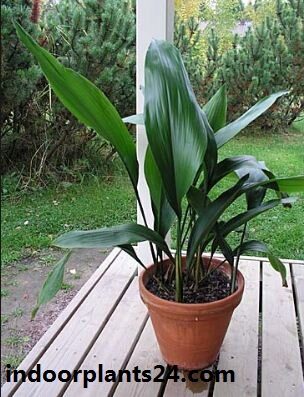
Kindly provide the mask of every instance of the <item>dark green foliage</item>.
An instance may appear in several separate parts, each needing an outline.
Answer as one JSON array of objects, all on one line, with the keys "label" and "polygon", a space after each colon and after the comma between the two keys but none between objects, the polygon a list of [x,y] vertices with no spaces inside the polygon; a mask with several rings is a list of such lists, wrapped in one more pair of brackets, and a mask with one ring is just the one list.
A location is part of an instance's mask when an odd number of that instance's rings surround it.
[{"label": "dark green foliage", "polygon": [[175,19],[174,42],[175,45],[179,50],[182,55],[185,66],[189,74],[193,87],[197,90],[201,82],[202,78],[202,59],[200,49],[200,41],[202,33],[199,26],[199,22],[200,22],[197,18],[191,17],[187,20],[183,20],[176,15]]},{"label": "dark green foliage", "polygon": [[218,55],[218,39],[214,31],[210,34],[207,61],[205,72],[207,80],[206,85],[200,88],[208,98],[223,82],[227,83],[230,98],[229,109],[233,117],[238,116],[255,100],[276,91],[283,89],[290,90],[290,94],[280,101],[270,113],[258,120],[262,128],[287,127],[294,121],[304,108],[304,1],[289,1],[277,0],[276,13],[272,18],[268,17],[253,29],[249,29],[244,37],[235,36],[232,48],[221,56]]},{"label": "dark green foliage", "polygon": [[3,172],[10,166],[9,162],[13,159],[13,152],[19,149],[17,147],[25,146],[24,137],[24,129],[33,130],[36,110],[33,103],[34,99],[37,94],[37,86],[41,73],[39,68],[33,61],[32,57],[20,42],[16,35],[12,20],[15,19],[21,22],[30,33],[36,38],[38,37],[37,27],[30,22],[30,17],[31,11],[30,2],[22,0],[17,0],[13,2],[9,0],[3,0],[1,6],[1,115],[0,122],[1,130],[2,152],[1,167]]},{"label": "dark green foliage", "polygon": [[45,33],[49,40],[48,48],[64,65],[72,68],[89,79],[100,88],[118,109],[120,114],[124,116],[134,113],[135,105],[135,16],[129,0],[88,0],[82,1],[62,0],[47,14]]},{"label": "dark green foliage", "polygon": [[[123,117],[135,113],[135,2],[130,0],[62,0],[58,3],[43,2],[42,15],[38,24],[34,24],[30,21],[32,1],[26,0],[3,0],[1,7],[2,43],[1,62],[1,83],[2,173],[13,171],[22,172],[19,184],[43,181],[46,175],[57,178],[74,179],[73,168],[79,174],[96,168],[96,158],[102,164],[114,154],[114,148],[96,136],[94,132],[82,126],[65,110],[51,91],[38,66],[34,64],[31,56],[18,41],[12,25],[12,19],[19,21],[41,45],[55,55],[66,65],[81,73],[101,88]],[[292,94],[280,100],[266,116],[262,116],[257,122],[264,128],[283,127],[290,125],[304,107],[304,58],[303,1],[287,1],[278,0],[276,16],[267,19],[244,37],[236,37],[232,48],[222,54],[220,37],[216,30],[208,29],[208,33],[201,33],[198,19],[194,18],[184,21],[176,19],[174,40],[182,55],[199,103],[203,104],[216,92],[223,82],[227,83],[230,101],[228,105],[230,117],[234,119],[258,99],[270,93],[283,89],[290,89]],[[202,49],[201,34],[208,34],[208,47]],[[67,169],[73,170],[67,174]]]},{"label": "dark green foliage", "polygon": [[[61,60],[64,65],[72,68],[97,85],[116,106],[121,115],[127,115],[135,112],[135,14],[130,1],[110,0],[87,0],[83,1],[63,0],[46,12],[44,20],[44,32],[47,43],[46,47]],[[52,117],[59,130],[69,122],[64,141],[66,150],[58,163],[61,164],[74,158],[91,157],[91,152],[98,150],[104,161],[114,154],[112,148],[103,140],[95,136],[94,132],[85,128],[72,117],[62,106],[54,96]],[[75,148],[71,147],[72,142],[76,143]],[[60,145],[55,149],[61,151]]]},{"label": "dark green foliage", "polygon": [[[13,19],[21,23],[43,47],[55,55],[64,65],[72,68],[86,77],[102,90],[118,110],[121,116],[127,116],[135,113],[135,45],[136,39],[135,2],[128,0],[62,0],[58,2],[41,2],[41,16],[37,24],[31,22],[32,1],[20,0],[13,2],[7,0],[2,2],[1,10],[2,14],[2,92],[1,96],[2,112],[1,120],[2,132],[2,173],[15,171],[20,177],[19,186],[40,183],[47,179],[63,179],[74,180],[80,172],[96,171],[96,159],[99,158],[100,169],[114,153],[113,147],[95,135],[93,131],[83,127],[61,104],[50,89],[38,66],[33,63],[32,57],[19,42],[12,24]],[[198,45],[200,32],[197,19],[191,18],[185,22],[176,19],[175,41],[183,54],[194,87],[198,87],[201,80],[201,64]]]},{"label": "dark green foliage", "polygon": [[[17,38],[15,33],[15,29],[12,22],[13,18],[19,20],[31,33],[35,37],[37,37],[37,30],[35,25],[31,24],[29,20],[31,9],[24,0],[14,1],[14,6],[10,5],[11,1],[5,0],[1,6],[1,24],[2,28],[1,35],[2,40],[1,45],[1,103],[2,107],[1,118],[1,122],[9,121],[11,111],[10,104],[14,104],[15,110],[19,106],[25,104],[28,99],[32,94],[34,88],[41,73],[35,63],[33,63],[31,55],[26,51]],[[22,85],[22,90],[19,89]]]},{"label": "dark green foliage", "polygon": [[45,79],[41,77],[40,68],[33,64],[31,55],[26,51],[17,38],[12,23],[12,19],[19,21],[39,42],[42,46],[59,57],[64,64],[80,72],[99,87],[116,106],[122,116],[134,113],[135,109],[135,14],[130,1],[110,0],[87,0],[83,1],[63,0],[56,4],[45,4],[39,23],[34,25],[30,20],[32,2],[20,1],[13,4],[8,0],[2,5],[3,47],[2,57],[3,97],[4,110],[2,114],[1,123],[3,127],[2,173],[14,170],[22,171],[23,179],[27,184],[31,179],[36,183],[52,175],[60,176],[63,169],[76,167],[79,159],[96,157],[96,152],[102,158],[101,163],[112,156],[114,152],[111,146],[95,136],[94,132],[84,127],[66,111],[52,93]]}]

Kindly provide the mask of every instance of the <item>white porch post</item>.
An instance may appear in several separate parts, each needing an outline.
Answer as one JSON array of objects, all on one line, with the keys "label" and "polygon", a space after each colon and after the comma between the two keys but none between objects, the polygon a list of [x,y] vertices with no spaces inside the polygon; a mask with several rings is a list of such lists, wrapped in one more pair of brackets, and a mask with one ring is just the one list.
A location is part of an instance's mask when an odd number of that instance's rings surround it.
[{"label": "white porch post", "polygon": [[[174,16],[174,0],[137,0],[136,5],[136,98],[136,102],[137,114],[143,113],[144,99],[141,87],[144,86],[144,64],[146,52],[152,39],[161,39],[173,42]],[[144,174],[144,159],[147,146],[147,137],[143,126],[137,126],[137,154],[139,165],[139,180],[138,185],[139,195],[141,199],[149,227],[153,226],[153,216],[151,208],[149,193]],[[144,263],[151,263],[151,256],[148,243],[144,242],[139,244],[138,254]],[[137,212],[137,217],[138,223],[143,224],[143,220],[138,207]]]}]

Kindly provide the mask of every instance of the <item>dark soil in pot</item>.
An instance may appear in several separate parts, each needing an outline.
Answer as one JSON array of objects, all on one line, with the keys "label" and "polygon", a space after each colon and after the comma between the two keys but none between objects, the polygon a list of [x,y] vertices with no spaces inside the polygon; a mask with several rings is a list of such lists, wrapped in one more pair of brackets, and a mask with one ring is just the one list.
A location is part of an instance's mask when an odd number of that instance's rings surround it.
[{"label": "dark soil in pot", "polygon": [[[193,280],[188,280],[184,282],[183,291],[183,303],[207,303],[222,299],[228,296],[230,291],[230,281],[226,274],[217,269],[206,276],[199,285],[197,289],[195,289]],[[174,286],[166,286],[166,289],[160,288],[159,284],[155,278],[151,278],[148,282],[146,286],[147,289],[158,297],[170,301],[175,301],[175,293]]]}]

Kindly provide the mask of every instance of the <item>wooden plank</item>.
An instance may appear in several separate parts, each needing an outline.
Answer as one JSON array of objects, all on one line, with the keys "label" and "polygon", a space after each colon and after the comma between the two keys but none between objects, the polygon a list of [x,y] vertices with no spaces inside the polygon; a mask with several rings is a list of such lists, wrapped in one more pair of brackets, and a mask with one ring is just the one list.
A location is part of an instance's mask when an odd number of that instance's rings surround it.
[{"label": "wooden plank", "polygon": [[213,397],[228,397],[243,396],[252,397],[257,395],[257,369],[258,347],[258,327],[259,305],[259,283],[260,277],[259,273],[260,267],[259,263],[252,261],[246,261],[242,260],[240,263],[240,269],[244,276],[245,280],[245,287],[242,302],[235,311],[226,336],[220,353],[220,357],[218,365],[218,370],[233,370],[235,374],[235,382],[229,382],[229,376],[227,383],[221,382],[215,382],[214,392]]},{"label": "wooden plank", "polygon": [[[99,364],[102,364],[104,376],[107,370],[117,371],[124,367],[126,363],[133,346],[147,319],[147,311],[139,296],[138,285],[138,279],[135,278],[111,317],[109,321],[91,349],[81,366],[79,370],[94,370],[98,373]],[[72,382],[64,394],[66,397],[97,396],[107,396],[116,384],[112,382],[107,382],[104,380],[100,382],[96,380],[88,385],[88,388],[84,388],[83,384]],[[123,384],[127,381],[126,374],[122,379]],[[133,375],[131,372],[131,380]]]},{"label": "wooden plank", "polygon": [[[154,370],[154,366],[159,364],[165,366],[166,365],[161,356],[158,345],[150,319],[149,319],[142,333],[134,351],[130,359],[126,368],[130,370],[137,366],[141,370],[151,370],[151,375],[153,379],[159,372],[159,370]],[[114,394],[115,397],[143,397],[141,396],[153,397],[157,396],[162,384],[162,383],[150,381],[151,382],[133,382],[129,383],[125,382],[119,384]]]},{"label": "wooden plank", "polygon": [[296,298],[296,302],[298,314],[300,328],[302,336],[302,344],[303,346],[304,330],[304,267],[297,264],[292,264],[295,288]]},{"label": "wooden plank", "polygon": [[[107,322],[110,315],[120,299],[125,289],[131,281],[137,269],[137,263],[125,253],[121,253],[113,263],[66,325],[39,361],[42,371],[48,370],[52,370],[57,373],[61,370],[66,370],[73,371],[83,359],[92,343],[97,337]],[[59,394],[65,384],[61,382],[56,382],[48,383],[43,381],[39,383],[24,382],[15,393],[14,396],[41,396],[46,394],[51,397]]]},{"label": "wooden plank", "polygon": [[[87,296],[109,267],[122,251],[115,247],[89,279],[79,291],[68,305],[61,313],[51,326],[28,354],[19,366],[18,368],[27,372],[34,366],[52,342],[58,335],[75,312],[86,298]],[[5,397],[11,395],[21,382],[12,382],[4,384],[1,390],[1,394]]]},{"label": "wooden plank", "polygon": [[295,397],[304,395],[304,386],[296,321],[295,311],[290,274],[289,269],[287,269],[288,276],[287,278],[289,287],[285,288],[281,287],[280,278],[277,273],[273,271],[267,263],[263,268],[263,287],[262,318],[263,324],[262,329],[262,396],[274,396]]}]

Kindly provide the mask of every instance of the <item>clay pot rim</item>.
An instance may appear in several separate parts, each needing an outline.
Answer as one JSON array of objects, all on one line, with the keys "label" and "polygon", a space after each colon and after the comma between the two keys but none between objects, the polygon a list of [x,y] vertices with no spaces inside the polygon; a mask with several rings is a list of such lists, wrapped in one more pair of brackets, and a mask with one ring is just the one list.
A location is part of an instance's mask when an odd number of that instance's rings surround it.
[{"label": "clay pot rim", "polygon": [[[156,264],[153,263],[141,272],[139,276],[139,282],[140,288],[144,293],[146,298],[156,306],[160,306],[164,307],[164,304],[167,309],[173,309],[180,310],[184,309],[210,311],[215,311],[222,310],[224,306],[236,306],[234,301],[238,300],[238,295],[241,299],[245,284],[244,278],[241,272],[238,269],[237,276],[238,288],[234,293],[222,299],[217,300],[212,302],[196,303],[190,303],[170,301],[159,297],[152,293],[147,289],[143,280],[144,276],[152,271],[152,269],[156,267]],[[212,262],[216,262],[220,260],[213,257]],[[227,268],[227,263],[222,265]],[[224,271],[224,273],[228,273]]]}]

